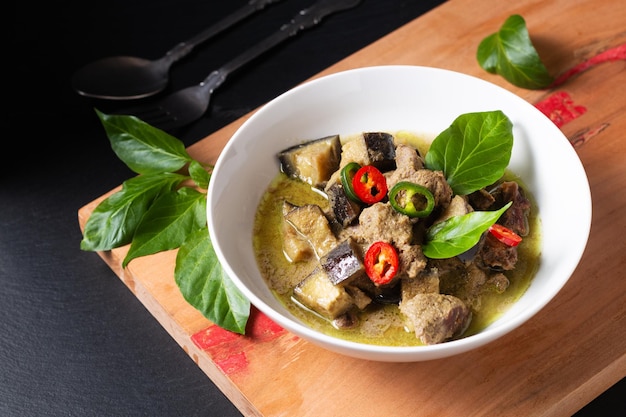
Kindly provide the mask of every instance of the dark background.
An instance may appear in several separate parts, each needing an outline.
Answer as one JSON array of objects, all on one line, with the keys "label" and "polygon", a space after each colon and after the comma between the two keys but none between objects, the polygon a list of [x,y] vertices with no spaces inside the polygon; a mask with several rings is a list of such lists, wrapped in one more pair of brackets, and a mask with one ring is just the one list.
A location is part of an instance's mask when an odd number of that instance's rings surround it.
[{"label": "dark background", "polygon": [[[2,138],[0,161],[0,416],[239,416],[238,411],[156,321],[97,254],[79,251],[81,236],[76,215],[79,208],[130,178],[134,174],[114,156],[93,107],[113,112],[119,104],[84,98],[70,90],[70,77],[75,70],[93,60],[111,55],[134,55],[155,60],[180,41],[187,40],[213,22],[244,4],[245,0],[111,0],[107,2],[48,2],[36,5],[30,2],[14,2],[3,25],[5,58],[1,116]],[[297,36],[228,78],[213,96],[211,107],[202,120],[173,133],[188,146],[439,4],[441,1],[364,0],[358,8],[326,18],[320,25]],[[311,1],[285,0],[199,48],[173,67],[169,91],[199,83],[208,73],[281,26]],[[626,384],[621,382],[579,413],[577,417],[624,415]]]}]

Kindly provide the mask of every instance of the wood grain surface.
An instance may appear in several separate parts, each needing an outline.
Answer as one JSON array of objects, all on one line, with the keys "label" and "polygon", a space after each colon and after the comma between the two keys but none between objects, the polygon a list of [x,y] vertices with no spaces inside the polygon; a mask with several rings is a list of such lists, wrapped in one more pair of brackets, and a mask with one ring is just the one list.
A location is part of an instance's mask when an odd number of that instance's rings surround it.
[{"label": "wood grain surface", "polygon": [[[277,326],[253,310],[247,336],[233,335],[213,325],[185,302],[173,281],[175,250],[134,260],[125,270],[120,267],[127,247],[99,254],[196,363],[246,416],[457,416],[461,415],[570,416],[626,375],[626,279],[626,218],[621,213],[626,204],[626,164],[626,61],[623,50],[626,44],[626,4],[622,0],[499,1],[451,0],[315,76],[364,66],[394,64],[423,65],[455,70],[493,82],[544,108],[574,145],[589,177],[593,204],[592,228],[588,245],[575,274],[555,299],[526,324],[495,342],[474,351],[447,359],[405,364],[372,362],[345,357],[313,346]],[[607,50],[618,52],[615,58],[588,68],[555,89],[532,91],[514,87],[499,76],[485,73],[474,58],[479,41],[499,28],[512,13],[523,16],[536,49],[551,73],[558,75]],[[192,157],[213,164],[226,142],[249,115],[189,147]],[[109,193],[79,209],[79,222],[82,228],[96,205]]]}]

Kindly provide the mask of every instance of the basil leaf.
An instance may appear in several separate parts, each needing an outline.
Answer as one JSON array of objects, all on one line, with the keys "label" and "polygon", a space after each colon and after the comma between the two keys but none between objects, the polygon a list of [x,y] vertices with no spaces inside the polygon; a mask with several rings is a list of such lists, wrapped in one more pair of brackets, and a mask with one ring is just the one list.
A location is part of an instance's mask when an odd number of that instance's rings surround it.
[{"label": "basil leaf", "polygon": [[515,86],[530,89],[541,89],[550,86],[554,80],[542,62],[530,39],[525,21],[520,15],[512,15],[507,19],[498,32],[488,36],[482,40],[478,47],[476,56],[480,66],[488,72],[500,75]]},{"label": "basil leaf", "polygon": [[125,181],[122,185],[122,189],[103,200],[93,211],[86,224],[80,246],[82,250],[93,251],[99,251],[110,250],[130,243],[144,213],[160,193],[171,190],[187,178],[179,174],[163,173],[164,174],[141,175]]},{"label": "basil leaf", "polygon": [[434,225],[427,230],[426,237],[426,243],[422,247],[422,251],[426,257],[434,259],[440,259],[451,258],[460,254],[470,249],[477,244],[480,238],[485,231],[498,220],[501,215],[511,206],[512,202],[509,203],[497,211],[475,211],[464,215],[452,217],[443,222]]},{"label": "basil leaf", "polygon": [[184,187],[175,192],[164,193],[155,201],[141,219],[134,236],[129,250],[122,264],[124,268],[132,259],[179,247],[194,230],[207,226],[206,213],[206,195],[190,188]]},{"label": "basil leaf", "polygon": [[176,257],[175,280],[185,300],[207,318],[220,327],[237,333],[244,334],[250,311],[250,303],[247,299],[236,287],[224,271],[215,253],[207,229],[203,228],[192,233],[180,248]]},{"label": "basil leaf", "polygon": [[512,123],[500,110],[486,112],[468,113],[458,116],[449,127],[438,135],[432,143],[425,157],[425,164],[428,169],[442,171],[455,194],[460,195],[466,195],[493,183],[501,177],[509,163],[513,145]]},{"label": "basil leaf", "polygon": [[185,148],[183,142],[165,132],[150,125],[133,116],[119,115],[108,115],[96,110],[96,112],[102,123],[115,153],[130,169],[139,174],[148,174],[166,172],[175,172],[192,160]]},{"label": "basil leaf", "polygon": [[[206,195],[186,185],[174,192],[174,190],[190,177],[198,187],[207,189],[211,176],[204,165],[190,157],[181,141],[133,116],[108,115],[96,110],[115,153],[129,168],[140,175],[123,183],[122,189],[102,201],[93,211],[85,226],[80,249],[95,251],[113,249],[130,243],[130,248],[121,266],[125,268],[132,259],[162,251],[179,248],[176,259],[175,280],[185,299],[206,317],[222,328],[243,334],[250,314],[250,303],[224,272],[216,256],[206,228]],[[188,163],[189,176],[174,174]]]},{"label": "basil leaf", "polygon": [[194,182],[198,187],[206,189],[208,188],[208,184],[210,180],[210,173],[204,168],[200,162],[193,160],[189,165],[188,172],[189,170],[189,174]]}]

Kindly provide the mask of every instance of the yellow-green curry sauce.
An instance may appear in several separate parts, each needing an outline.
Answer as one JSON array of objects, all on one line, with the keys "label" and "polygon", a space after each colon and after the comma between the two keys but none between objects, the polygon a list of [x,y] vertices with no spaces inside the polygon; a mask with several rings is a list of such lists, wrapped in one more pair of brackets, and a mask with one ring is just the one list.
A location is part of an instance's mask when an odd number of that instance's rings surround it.
[{"label": "yellow-green curry sauce", "polygon": [[[328,200],[321,194],[313,190],[310,185],[298,180],[291,179],[280,172],[268,187],[257,209],[255,220],[253,243],[254,250],[261,273],[277,298],[294,316],[310,327],[325,334],[343,339],[367,344],[393,346],[413,346],[422,344],[412,331],[406,331],[397,305],[378,306],[374,304],[359,314],[359,326],[352,329],[338,329],[329,321],[295,302],[292,297],[292,288],[311,272],[318,262],[314,256],[311,261],[291,263],[283,253],[282,240],[283,220],[282,203],[285,199],[295,205],[318,204],[324,211],[328,210]],[[482,296],[479,311],[473,310],[473,318],[463,337],[479,332],[503,314],[527,289],[539,265],[540,251],[540,224],[534,199],[522,182],[514,174],[507,172],[504,179],[518,181],[531,203],[531,215],[529,219],[530,232],[518,247],[518,259],[515,270],[505,272],[510,282],[508,289],[503,293],[488,292]],[[403,132],[395,134],[396,140],[412,144],[424,156],[429,142],[407,133]]]}]

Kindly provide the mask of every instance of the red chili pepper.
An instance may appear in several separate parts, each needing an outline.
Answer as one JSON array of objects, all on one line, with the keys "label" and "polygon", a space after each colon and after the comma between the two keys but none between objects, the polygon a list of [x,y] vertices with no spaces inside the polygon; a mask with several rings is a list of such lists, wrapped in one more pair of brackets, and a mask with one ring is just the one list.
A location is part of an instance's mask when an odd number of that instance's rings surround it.
[{"label": "red chili pepper", "polygon": [[520,236],[510,229],[506,227],[496,223],[489,228],[489,232],[497,239],[501,242],[508,246],[513,247],[517,246],[522,240]]},{"label": "red chili pepper", "polygon": [[360,168],[353,177],[352,182],[354,192],[360,200],[367,204],[373,204],[382,200],[386,197],[388,191],[385,177],[383,175],[375,166],[367,165]]},{"label": "red chili pepper", "polygon": [[398,255],[396,249],[388,243],[381,241],[377,241],[370,246],[365,255],[365,261],[364,261],[366,273],[372,282],[377,285],[383,285],[389,283],[394,277],[398,271],[399,261]]}]

